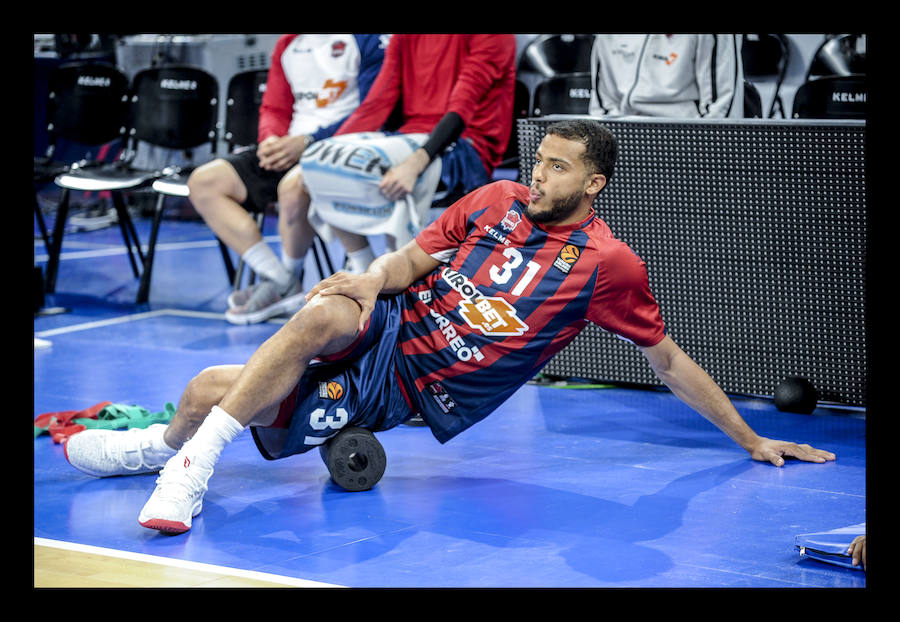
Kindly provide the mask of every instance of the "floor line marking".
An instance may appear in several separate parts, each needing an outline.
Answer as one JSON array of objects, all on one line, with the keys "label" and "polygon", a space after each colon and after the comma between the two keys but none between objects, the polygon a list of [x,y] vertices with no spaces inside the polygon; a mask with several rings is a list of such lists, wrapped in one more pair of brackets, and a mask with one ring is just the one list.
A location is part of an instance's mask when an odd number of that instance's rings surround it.
[{"label": "floor line marking", "polygon": [[296,587],[347,587],[339,585],[272,574],[256,571],[238,569],[198,562],[105,548],[75,543],[35,537],[34,542],[35,546],[41,546],[135,561],[150,563],[190,570],[209,572],[224,575],[270,582]]},{"label": "floor line marking", "polygon": [[35,332],[36,337],[44,338],[61,334],[65,334],[75,332],[101,327],[125,323],[158,316],[166,314],[169,310],[163,309],[133,314],[78,324]]},{"label": "floor line marking", "polygon": [[[52,336],[114,325],[151,318],[165,316],[175,316],[219,320],[225,320],[225,313],[184,310],[170,308],[166,308],[110,318],[35,332],[34,337],[45,338]],[[283,318],[271,318],[264,323],[273,324],[284,324],[287,320]]]},{"label": "floor line marking", "polygon": [[[126,254],[127,250],[124,246],[117,246],[106,248],[88,250],[60,252],[60,260],[85,259]],[[200,240],[202,241],[157,243],[155,250],[159,252],[185,250],[200,248],[207,248],[219,246],[217,240]],[[35,254],[35,261],[44,262],[49,261],[49,254]],[[265,242],[280,242],[280,236],[264,236]],[[147,253],[148,248],[147,244],[141,244],[142,253]]]}]

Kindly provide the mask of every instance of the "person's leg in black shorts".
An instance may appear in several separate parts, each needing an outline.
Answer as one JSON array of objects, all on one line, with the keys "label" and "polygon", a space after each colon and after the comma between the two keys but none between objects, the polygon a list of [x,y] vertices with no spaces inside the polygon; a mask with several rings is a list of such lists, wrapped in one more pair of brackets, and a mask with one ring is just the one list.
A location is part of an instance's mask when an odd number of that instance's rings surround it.
[{"label": "person's leg in black shorts", "polygon": [[[260,168],[256,153],[252,149],[213,160],[197,168],[189,178],[190,199],[196,210],[219,238],[230,248],[237,252],[251,269],[261,276],[261,281],[248,290],[236,292],[229,297],[229,309],[225,316],[232,322],[242,324],[259,322],[278,314],[295,312],[302,304],[303,298],[300,284],[305,254],[312,240],[312,230],[302,222],[302,206],[283,205],[282,210],[289,218],[279,219],[279,232],[282,236],[282,250],[280,259],[264,240],[251,213],[263,211],[271,202],[280,201],[279,185],[286,176],[286,171],[273,171]],[[284,199],[286,203],[296,202],[292,194]]]}]

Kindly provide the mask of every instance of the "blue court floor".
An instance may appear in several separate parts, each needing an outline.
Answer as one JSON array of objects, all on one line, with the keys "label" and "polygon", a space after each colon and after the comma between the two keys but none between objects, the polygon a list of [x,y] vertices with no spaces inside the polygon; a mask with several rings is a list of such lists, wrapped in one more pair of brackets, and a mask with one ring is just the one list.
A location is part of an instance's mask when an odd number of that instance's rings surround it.
[{"label": "blue court floor", "polygon": [[[789,461],[782,469],[752,461],[739,447],[665,390],[577,389],[528,384],[485,421],[443,446],[423,427],[403,426],[378,435],[389,457],[385,475],[373,490],[349,494],[332,483],[317,451],[270,463],[259,455],[248,431],[226,449],[210,482],[202,513],[186,535],[168,536],[140,527],[136,517],[154,487],[155,475],[95,479],[68,466],[61,447],[44,434],[34,439],[34,537],[215,565],[349,587],[600,588],[865,588],[866,573],[799,558],[793,536],[866,522],[866,413],[821,407],[811,416],[780,413],[767,399],[734,398],[738,410],[758,433],[834,451],[838,460],[823,465]],[[138,282],[132,276],[117,227],[65,236],[56,294],[47,297],[47,307],[63,307],[66,312],[34,318],[34,335],[51,343],[34,351],[33,413],[83,409],[102,401],[137,404],[156,412],[177,401],[185,384],[206,365],[244,362],[260,343],[279,328],[278,322],[246,327],[230,326],[222,316],[230,286],[211,232],[199,221],[165,220],[162,227],[149,305],[133,304]],[[46,264],[44,244],[35,239],[35,262]],[[275,221],[269,221],[264,232],[276,248]],[[146,241],[150,223],[138,220],[139,235]],[[336,267],[343,261],[340,249],[332,249]]]}]

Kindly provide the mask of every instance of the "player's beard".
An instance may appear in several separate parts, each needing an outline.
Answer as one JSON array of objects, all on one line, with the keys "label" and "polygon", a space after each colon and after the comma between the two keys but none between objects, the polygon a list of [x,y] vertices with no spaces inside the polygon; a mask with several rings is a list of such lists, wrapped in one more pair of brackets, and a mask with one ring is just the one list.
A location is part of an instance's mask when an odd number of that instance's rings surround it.
[{"label": "player's beard", "polygon": [[582,191],[577,191],[570,195],[554,199],[550,210],[544,212],[532,213],[530,206],[525,211],[526,216],[533,222],[541,224],[562,220],[567,218],[573,214],[579,207],[584,194]]}]

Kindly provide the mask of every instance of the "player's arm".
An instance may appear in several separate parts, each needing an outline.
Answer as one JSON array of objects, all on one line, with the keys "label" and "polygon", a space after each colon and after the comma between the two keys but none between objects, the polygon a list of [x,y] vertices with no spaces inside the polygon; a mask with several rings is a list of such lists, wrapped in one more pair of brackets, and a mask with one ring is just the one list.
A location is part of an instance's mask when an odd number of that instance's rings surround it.
[{"label": "player's arm", "polygon": [[325,279],[312,288],[307,295],[307,300],[317,295],[344,295],[356,301],[361,307],[359,330],[363,329],[379,295],[397,293],[407,288],[410,284],[434,270],[440,263],[429,255],[413,240],[399,250],[377,257],[364,274],[337,273]]},{"label": "player's arm", "polygon": [[465,124],[461,116],[455,112],[450,111],[445,114],[429,135],[427,141],[402,162],[387,171],[380,182],[379,187],[383,195],[388,199],[394,201],[401,199],[413,190],[420,176],[434,159],[449,145],[458,139],[465,129]]},{"label": "player's arm", "polygon": [[784,456],[790,456],[804,461],[821,463],[836,458],[833,453],[794,443],[769,439],[757,435],[742,418],[726,395],[702,368],[693,361],[670,337],[666,336],[662,341],[653,346],[640,348],[658,377],[683,401],[715,425],[750,454],[754,460],[767,461],[777,466],[784,465]]}]

